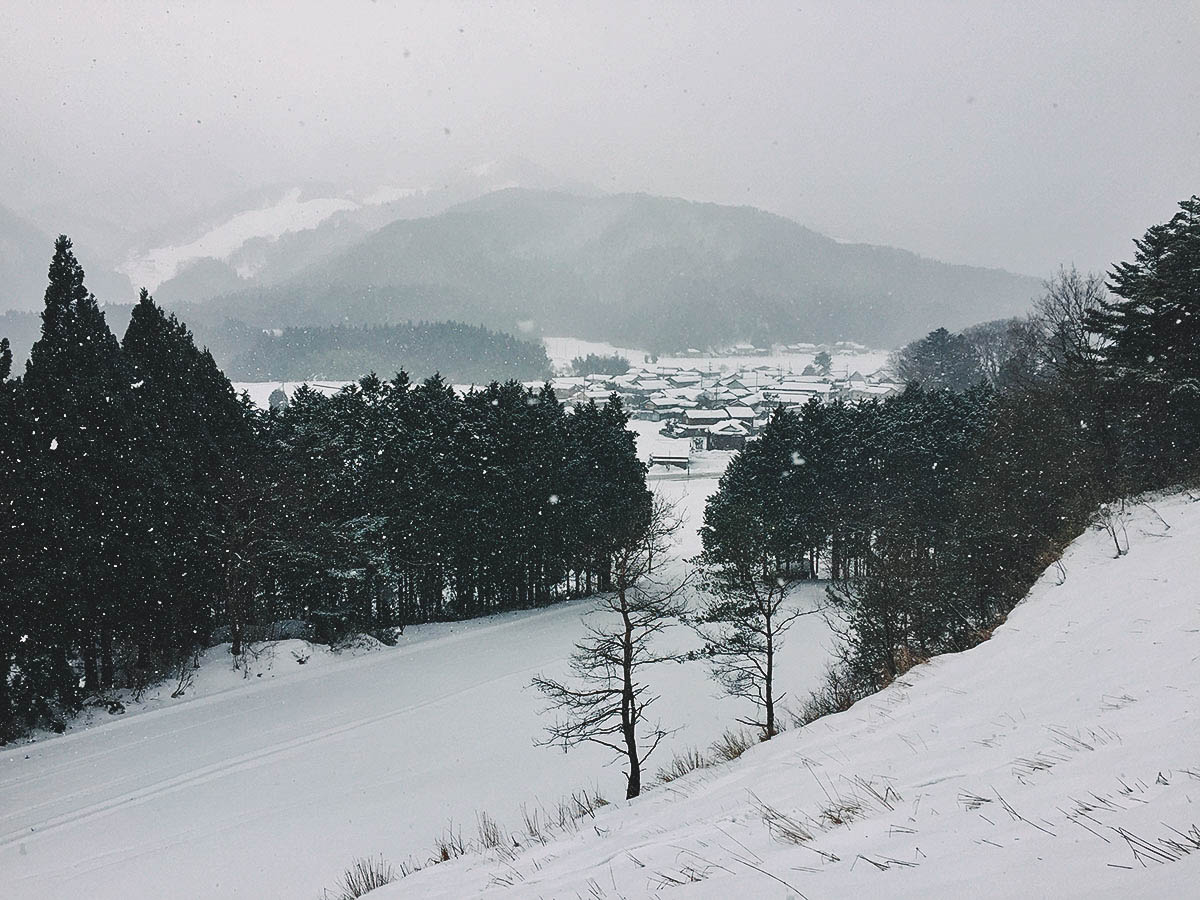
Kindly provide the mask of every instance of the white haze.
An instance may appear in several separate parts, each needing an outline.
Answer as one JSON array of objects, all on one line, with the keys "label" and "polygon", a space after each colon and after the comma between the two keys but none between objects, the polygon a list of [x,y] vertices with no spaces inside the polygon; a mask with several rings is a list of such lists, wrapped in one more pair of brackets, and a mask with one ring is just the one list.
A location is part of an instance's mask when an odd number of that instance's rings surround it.
[{"label": "white haze", "polygon": [[1193,3],[549,3],[65,3],[7,1],[0,36],[0,200],[51,233],[100,218],[159,247],[195,237],[154,233],[179,217],[218,208],[225,199],[267,184],[331,183],[341,192],[427,184],[441,173],[495,159],[526,157],[567,179],[609,190],[636,190],[766,208],[843,239],[893,244],[939,258],[1045,275],[1062,261],[1098,269],[1130,254],[1130,238],[1164,217],[1200,184],[1200,8]]}]

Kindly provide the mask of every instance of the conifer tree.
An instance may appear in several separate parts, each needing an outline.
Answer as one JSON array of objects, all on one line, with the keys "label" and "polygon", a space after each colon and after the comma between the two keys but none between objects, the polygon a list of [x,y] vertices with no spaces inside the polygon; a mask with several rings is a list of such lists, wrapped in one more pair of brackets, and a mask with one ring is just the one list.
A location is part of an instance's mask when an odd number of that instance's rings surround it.
[{"label": "conifer tree", "polygon": [[[65,235],[56,242],[45,299],[42,336],[33,346],[23,382],[23,393],[33,427],[30,459],[43,505],[45,561],[51,580],[45,618],[57,632],[74,637],[75,649],[84,662],[85,690],[94,691],[111,686],[114,678],[114,642],[120,630],[129,627],[124,614],[131,587],[122,577],[121,564],[138,536],[126,532],[126,469],[135,441],[129,373],[97,302],[84,286],[84,274]],[[59,647],[65,652],[70,640],[63,640]],[[72,695],[64,683],[61,694]]]},{"label": "conifer tree", "polygon": [[1131,490],[1160,485],[1183,473],[1194,472],[1200,460],[1200,197],[1195,196],[1178,204],[1180,209],[1169,222],[1151,227],[1140,240],[1136,240],[1134,261],[1117,264],[1109,275],[1109,287],[1117,299],[1102,299],[1089,318],[1090,329],[1104,342],[1100,352],[1111,388],[1120,392],[1124,441],[1134,456]]},{"label": "conifer tree", "polygon": [[221,516],[219,488],[247,448],[251,435],[231,386],[208,353],[197,348],[189,330],[173,314],[167,315],[143,288],[121,346],[130,371],[139,426],[139,451],[135,458],[139,477],[131,489],[137,505],[129,510],[142,537],[136,562],[127,573],[137,584],[139,630],[137,635],[139,671],[147,671],[157,663],[170,662],[197,644],[211,627],[223,583],[219,576],[222,562],[211,539]]}]

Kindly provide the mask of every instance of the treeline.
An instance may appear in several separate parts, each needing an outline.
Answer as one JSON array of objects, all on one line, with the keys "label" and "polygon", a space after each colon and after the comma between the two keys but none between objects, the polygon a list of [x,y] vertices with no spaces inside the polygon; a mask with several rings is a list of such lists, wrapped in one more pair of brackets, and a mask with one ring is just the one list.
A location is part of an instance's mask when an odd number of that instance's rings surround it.
[{"label": "treeline", "polygon": [[0,670],[0,741],[42,724],[62,727],[68,714],[115,687],[143,687],[177,667],[214,637],[230,641],[234,655],[273,622],[302,620],[324,637],[547,603],[609,585],[612,552],[639,530],[650,509],[644,474],[619,402],[566,414],[549,387],[533,393],[510,381],[461,397],[438,377],[413,385],[403,372],[387,382],[370,375],[331,398],[301,389],[286,409],[262,412],[237,395],[208,352],[197,348],[188,329],[143,292],[121,342],[111,333],[65,237],[58,240],[50,269],[42,329],[22,378],[11,378],[12,354],[5,340],[0,347]]},{"label": "treeline", "polygon": [[1192,197],[1169,223],[1153,228],[1137,243],[1135,260],[1115,266],[1107,280],[1066,270],[1049,282],[1034,317],[957,335],[938,331],[898,355],[913,380],[901,395],[855,405],[811,403],[797,412],[777,411],[762,435],[732,461],[705,513],[703,561],[711,565],[748,555],[757,560],[752,578],[768,580],[814,569],[829,577],[828,614],[846,649],[837,693],[845,703],[892,680],[912,664],[940,652],[964,649],[984,638],[1088,523],[1107,529],[1117,555],[1127,550],[1120,525],[1120,503],[1142,491],[1195,482],[1200,474],[1200,199]]},{"label": "treeline", "polygon": [[540,342],[520,340],[508,334],[456,322],[408,323],[388,325],[283,328],[282,333],[260,332],[249,347],[235,355],[229,367],[229,376],[238,381],[300,381],[312,379],[354,380],[369,372],[393,373],[400,370],[425,375],[437,372],[452,383],[487,383],[493,380],[534,381],[549,377],[551,366]]},{"label": "treeline", "polygon": [[631,366],[629,360],[619,354],[603,355],[589,353],[583,357],[575,357],[571,363],[571,368],[574,375],[582,377],[594,374],[601,374],[615,376],[627,374]]}]

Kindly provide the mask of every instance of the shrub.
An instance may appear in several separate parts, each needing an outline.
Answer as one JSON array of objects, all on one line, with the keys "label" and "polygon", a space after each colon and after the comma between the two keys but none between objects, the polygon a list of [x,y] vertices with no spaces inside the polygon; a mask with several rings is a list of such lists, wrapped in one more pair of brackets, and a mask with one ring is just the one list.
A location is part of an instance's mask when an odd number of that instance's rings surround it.
[{"label": "shrub", "polygon": [[331,894],[328,890],[324,891],[324,900],[356,900],[371,891],[397,880],[409,873],[403,869],[398,874],[392,865],[381,857],[375,858],[359,858],[344,873],[340,884],[334,889],[336,893]]},{"label": "shrub", "polygon": [[712,766],[712,761],[698,750],[691,748],[675,755],[667,766],[659,770],[656,776],[656,781],[660,784],[667,784],[695,770]]},{"label": "shrub", "polygon": [[732,761],[738,758],[748,749],[756,743],[755,737],[743,730],[728,730],[715,742],[711,746],[714,761]]}]

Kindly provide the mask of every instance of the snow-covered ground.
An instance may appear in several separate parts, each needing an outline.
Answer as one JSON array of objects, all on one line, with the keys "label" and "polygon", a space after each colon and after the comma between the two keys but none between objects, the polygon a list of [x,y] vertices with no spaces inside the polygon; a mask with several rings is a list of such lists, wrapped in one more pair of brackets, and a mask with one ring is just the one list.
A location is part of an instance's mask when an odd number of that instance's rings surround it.
[{"label": "snow-covered ground", "polygon": [[1179,898],[1200,896],[1200,732],[1196,670],[1200,659],[1200,504],[1186,495],[1134,509],[1126,525],[1130,553],[1115,559],[1111,537],[1097,530],[1080,537],[987,642],[970,651],[934,659],[848,711],[751,749],[735,763],[694,773],[632,803],[616,802],[579,833],[499,857],[474,855],[427,869],[370,895],[381,900],[482,896],[628,898],[662,894],[692,898],[984,898]]},{"label": "snow-covered ground", "polygon": [[[622,771],[601,748],[557,749],[533,746],[545,722],[541,698],[527,686],[533,674],[566,675],[566,660],[592,602],[586,600],[470,622],[407,628],[397,647],[333,653],[295,640],[266,647],[246,675],[233,669],[224,648],[211,649],[183,699],[172,699],[173,683],[151,692],[120,717],[97,711],[63,735],[0,750],[0,898],[88,898],[317,897],[355,857],[379,852],[394,860],[429,857],[435,838],[452,823],[469,836],[481,811],[511,827],[520,822],[522,805],[552,807],[563,795],[594,788],[612,801],[625,794]],[[664,725],[681,728],[649,763],[649,776],[678,749],[707,746],[747,710],[742,704],[719,695],[702,662],[664,664],[650,675]],[[783,681],[796,696],[814,686],[828,659],[831,636],[816,615],[798,620],[780,659]],[[688,516],[676,555],[684,559],[699,550],[696,527],[715,477],[653,480]],[[822,599],[819,584],[800,587],[795,602],[811,606]],[[680,628],[673,639],[685,645],[694,639]]]},{"label": "snow-covered ground", "polygon": [[[709,355],[678,357],[659,356],[657,365],[707,372],[735,371],[765,366],[773,368],[781,375],[790,373],[799,374],[812,362],[817,351],[808,352],[775,352],[765,355]],[[587,341],[569,337],[545,337],[543,341],[547,354],[556,370],[565,370],[575,358],[595,354],[603,356],[618,355],[637,365],[643,365],[648,354],[644,350],[618,347],[604,342]],[[833,356],[833,374],[840,376],[858,371],[864,375],[872,374],[887,364],[890,351],[873,349],[854,352],[836,352]]]}]

